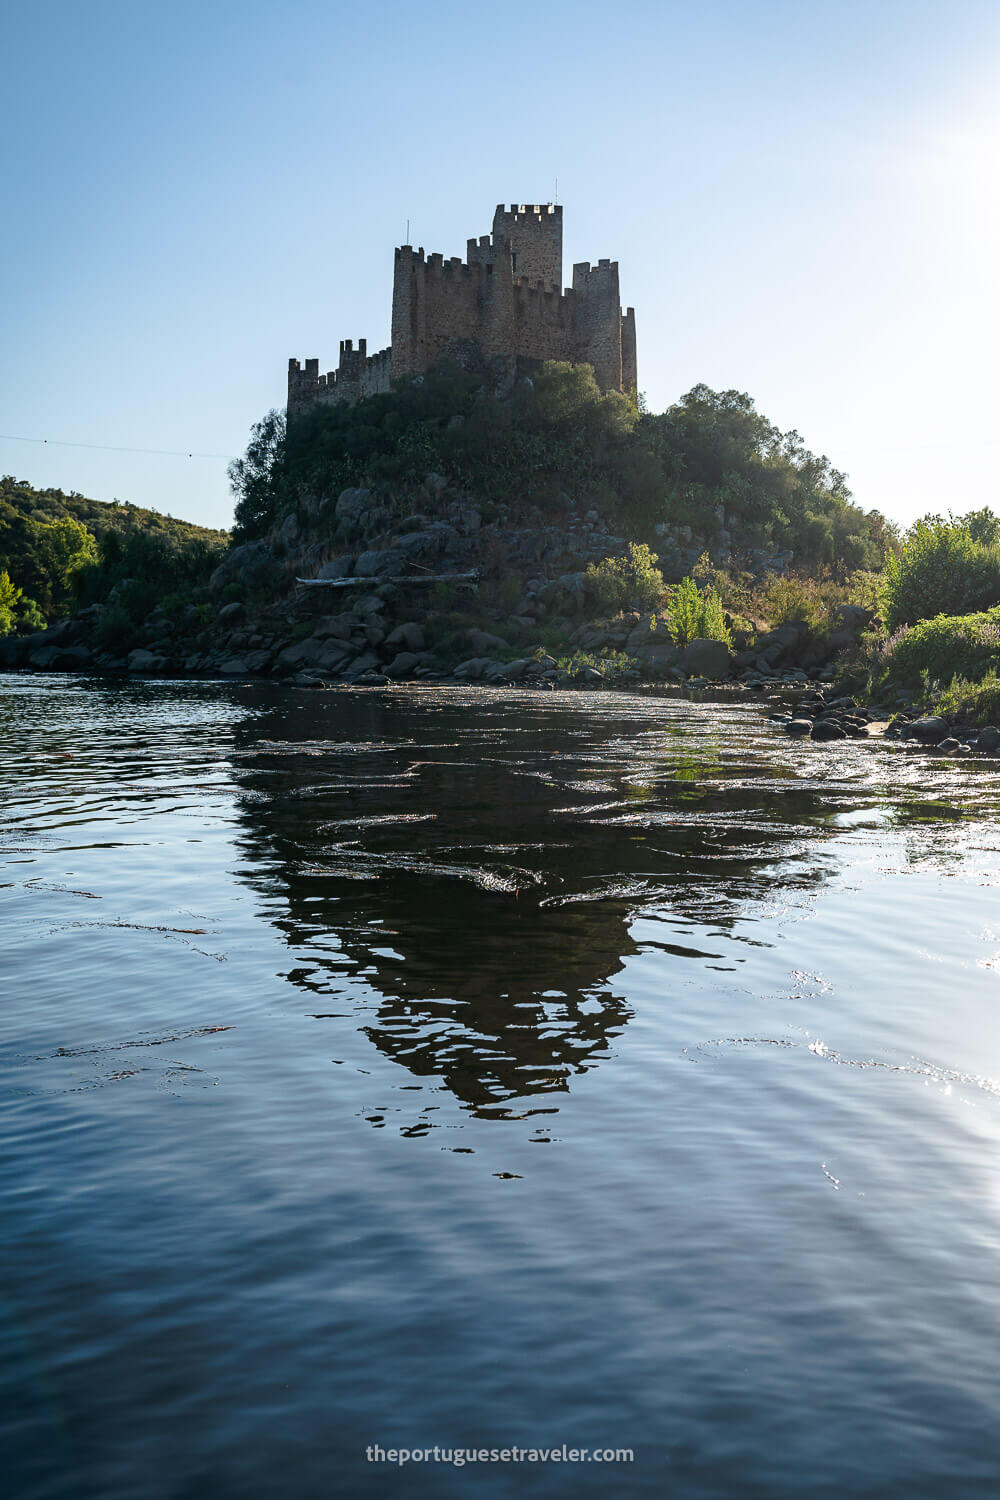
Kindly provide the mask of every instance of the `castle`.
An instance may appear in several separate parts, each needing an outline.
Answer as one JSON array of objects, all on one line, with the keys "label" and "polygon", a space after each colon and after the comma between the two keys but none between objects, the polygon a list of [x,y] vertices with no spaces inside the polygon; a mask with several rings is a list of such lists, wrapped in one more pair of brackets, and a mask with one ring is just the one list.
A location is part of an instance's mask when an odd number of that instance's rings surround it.
[{"label": "castle", "polygon": [[341,342],[338,369],[320,376],[318,359],[288,361],[288,418],[290,422],[317,403],[351,402],[386,390],[400,377],[419,375],[446,356],[468,368],[490,370],[502,385],[545,359],[591,364],[601,390],[637,393],[635,310],[621,311],[618,263],[605,259],[573,265],[573,288],[562,290],[562,205],[497,205],[491,235],[468,240],[466,262],[404,245],[395,250],[391,346],[369,356],[366,340]]}]

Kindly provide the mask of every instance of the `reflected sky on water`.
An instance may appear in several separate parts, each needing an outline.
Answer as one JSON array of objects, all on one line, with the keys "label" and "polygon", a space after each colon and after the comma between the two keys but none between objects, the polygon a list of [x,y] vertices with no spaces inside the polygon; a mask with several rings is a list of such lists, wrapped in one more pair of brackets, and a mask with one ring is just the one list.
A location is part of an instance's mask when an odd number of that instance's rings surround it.
[{"label": "reflected sky on water", "polygon": [[996,1413],[1000,1124],[998,762],[954,763],[888,746],[790,744],[753,708],[672,699],[446,688],[306,693],[265,685],[0,678],[0,899],[3,903],[0,1056],[4,1278],[0,1309],[6,1439],[23,1496],[508,1495],[510,1467],[410,1465],[400,1474],[365,1462],[367,1446],[629,1446],[634,1464],[519,1467],[515,1490],[530,1496],[992,1496],[1000,1485]]}]

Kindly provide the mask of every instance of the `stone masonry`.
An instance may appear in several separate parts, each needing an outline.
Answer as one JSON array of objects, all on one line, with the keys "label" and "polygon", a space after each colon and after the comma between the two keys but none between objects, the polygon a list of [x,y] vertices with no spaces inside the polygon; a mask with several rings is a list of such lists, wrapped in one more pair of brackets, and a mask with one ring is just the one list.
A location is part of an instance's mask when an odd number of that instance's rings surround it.
[{"label": "stone masonry", "polygon": [[618,263],[605,259],[573,265],[572,288],[562,289],[562,205],[497,205],[491,235],[468,240],[465,262],[404,245],[395,250],[391,346],[369,356],[366,340],[341,342],[338,368],[321,376],[318,359],[288,361],[288,415],[290,422],[317,403],[351,402],[388,389],[396,378],[419,375],[446,357],[468,368],[491,372],[501,387],[545,359],[590,363],[601,390],[637,394],[635,310],[621,308]]}]

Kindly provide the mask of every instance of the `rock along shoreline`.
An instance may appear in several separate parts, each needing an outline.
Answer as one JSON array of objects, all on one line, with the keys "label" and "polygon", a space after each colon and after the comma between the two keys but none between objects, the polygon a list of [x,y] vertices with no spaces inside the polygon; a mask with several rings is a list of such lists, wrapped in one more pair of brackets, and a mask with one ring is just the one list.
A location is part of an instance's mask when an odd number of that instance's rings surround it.
[{"label": "rock along shoreline", "polygon": [[[945,756],[1000,755],[1000,726],[977,727],[924,713],[910,702],[893,707],[882,701],[866,703],[838,688],[831,666],[809,670],[795,667],[769,673],[746,667],[736,677],[727,670],[738,662],[718,641],[693,642],[677,654],[677,663],[663,674],[662,658],[610,674],[586,666],[571,672],[546,653],[505,661],[485,656],[469,658],[450,671],[418,670],[418,652],[399,652],[383,670],[366,663],[361,671],[336,673],[298,669],[274,676],[239,659],[183,667],[140,647],[124,658],[107,660],[71,638],[74,632],[61,628],[72,620],[30,637],[0,642],[0,672],[70,675],[117,679],[156,679],[267,683],[287,689],[316,691],[403,686],[466,686],[519,689],[543,693],[565,690],[618,691],[668,698],[699,695],[771,709],[766,718],[776,730],[801,743],[830,745],[842,741],[901,742],[901,747]],[[716,668],[711,676],[684,669],[702,660]]]}]

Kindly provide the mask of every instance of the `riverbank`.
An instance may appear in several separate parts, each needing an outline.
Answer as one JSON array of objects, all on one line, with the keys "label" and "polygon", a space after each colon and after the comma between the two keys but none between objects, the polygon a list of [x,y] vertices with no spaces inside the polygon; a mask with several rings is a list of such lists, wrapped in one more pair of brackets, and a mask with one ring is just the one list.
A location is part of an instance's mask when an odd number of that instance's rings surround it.
[{"label": "riverbank", "polygon": [[[653,678],[635,666],[606,675],[591,666],[573,671],[557,665],[555,658],[542,654],[514,663],[475,662],[451,673],[426,673],[419,678],[370,670],[350,679],[301,671],[279,678],[275,684],[284,688],[311,691],[415,685],[514,688],[536,692],[617,690],[647,697],[710,698],[771,708],[767,721],[796,741],[829,744],[839,741],[900,741],[905,747],[946,755],[1000,755],[1000,727],[971,725],[967,720],[925,713],[907,692],[894,693],[892,698],[908,700],[902,704],[874,697],[869,702],[841,690],[835,666],[808,670],[796,667],[766,677],[752,670],[735,677],[713,679],[680,673]],[[206,670],[174,674],[159,664],[151,672],[143,663],[130,667],[127,661],[96,666],[76,647],[39,646],[42,660],[0,670],[25,671],[105,677],[112,680],[186,677],[203,681],[267,681],[260,673]]]},{"label": "riverbank", "polygon": [[[0,669],[142,677],[277,680],[304,689],[399,682],[468,683],[553,689],[699,690],[725,682],[750,699],[775,702],[776,719],[791,737],[826,743],[885,734],[958,754],[990,746],[992,726],[974,725],[960,696],[944,712],[914,649],[938,624],[917,627],[901,645],[867,633],[875,618],[864,579],[853,590],[781,572],[788,559],[747,555],[743,561],[761,569],[736,588],[728,542],[712,537],[709,552],[688,527],[657,525],[657,554],[620,534],[614,513],[561,496],[555,508],[478,501],[431,473],[419,487],[345,488],[333,499],[308,494],[264,536],[230,549],[203,581],[182,594],[145,593],[153,602],[137,613],[131,580],[116,582],[109,594],[42,630],[0,639]],[[890,681],[885,662],[897,659],[909,669],[900,681]],[[982,617],[983,650],[991,649],[993,621]]]}]

